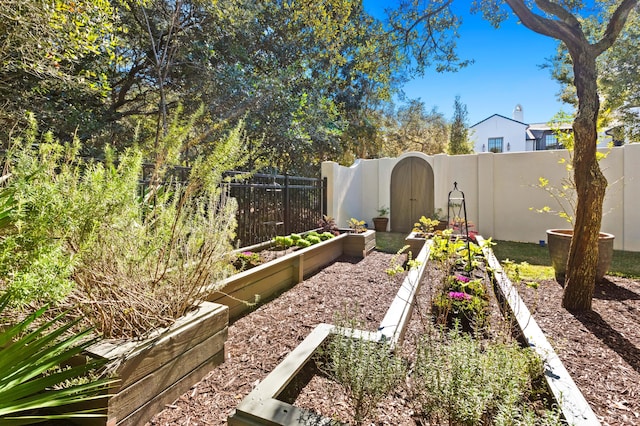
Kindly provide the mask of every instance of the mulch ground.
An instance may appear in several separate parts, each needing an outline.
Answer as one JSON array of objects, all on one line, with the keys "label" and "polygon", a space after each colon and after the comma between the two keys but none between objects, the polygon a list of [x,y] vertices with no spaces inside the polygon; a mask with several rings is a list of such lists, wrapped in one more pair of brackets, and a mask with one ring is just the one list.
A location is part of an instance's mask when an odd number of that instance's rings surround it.
[{"label": "mulch ground", "polygon": [[[336,316],[346,316],[362,323],[361,329],[376,330],[400,284],[401,276],[391,280],[384,271],[390,264],[392,255],[374,252],[363,260],[343,256],[318,273],[231,325],[226,348],[226,361],[152,419],[147,425],[222,425],[240,401],[296,346],[301,342],[319,322],[336,323]],[[574,379],[604,425],[640,425],[640,282],[609,276],[608,280],[597,286],[591,313],[574,315],[561,308],[562,288],[553,280],[541,282],[537,291],[523,285],[518,289]],[[299,403],[320,413],[348,412],[348,405],[337,392],[329,392],[332,398],[324,397],[318,386],[329,386],[320,380],[319,385],[312,381],[307,391],[311,397]],[[383,402],[387,408],[375,424],[414,425],[411,408],[403,400],[403,395],[396,394]],[[431,288],[428,283],[423,285],[407,335],[421,330]],[[437,279],[438,271],[431,269],[427,273],[431,280]]]},{"label": "mulch ground", "polygon": [[640,282],[628,279],[608,276],[596,285],[591,312],[572,314],[561,307],[563,288],[554,280],[543,280],[537,290],[522,285],[518,288],[520,295],[533,313],[534,317],[555,349],[558,355],[603,425],[640,425]]},{"label": "mulch ground", "polygon": [[243,398],[294,348],[320,323],[335,323],[337,317],[348,317],[363,324],[363,328],[374,331],[383,318],[401,282],[401,277],[389,278],[384,271],[389,267],[392,255],[374,252],[364,259],[360,259],[343,256],[321,271],[231,325],[226,346],[226,361],[150,421],[150,425],[225,425],[227,418]]}]

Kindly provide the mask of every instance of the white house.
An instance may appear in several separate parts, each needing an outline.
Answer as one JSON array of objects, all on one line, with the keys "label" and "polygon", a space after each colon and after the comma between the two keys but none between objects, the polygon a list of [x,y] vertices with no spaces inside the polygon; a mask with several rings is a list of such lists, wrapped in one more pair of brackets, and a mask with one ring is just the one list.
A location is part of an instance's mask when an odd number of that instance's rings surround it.
[{"label": "white house", "polygon": [[[487,152],[497,153],[508,152],[536,151],[562,148],[555,134],[553,129],[546,123],[536,123],[528,124],[524,122],[524,115],[522,106],[518,104],[514,107],[513,118],[508,118],[499,114],[494,114],[470,127],[470,137],[476,153]],[[571,130],[571,124],[563,124],[559,126],[559,130]]]}]

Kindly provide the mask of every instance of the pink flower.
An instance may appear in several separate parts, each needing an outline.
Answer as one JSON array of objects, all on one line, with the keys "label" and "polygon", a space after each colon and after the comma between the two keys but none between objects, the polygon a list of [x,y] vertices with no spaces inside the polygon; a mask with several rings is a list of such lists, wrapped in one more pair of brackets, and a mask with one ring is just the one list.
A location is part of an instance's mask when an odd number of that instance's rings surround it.
[{"label": "pink flower", "polygon": [[463,301],[461,300],[469,300],[473,297],[472,296],[466,293],[462,292],[456,292],[452,291],[448,293],[448,295],[451,299]]},{"label": "pink flower", "polygon": [[468,283],[470,280],[469,278],[461,275],[456,275],[455,278],[460,282],[464,283]]}]

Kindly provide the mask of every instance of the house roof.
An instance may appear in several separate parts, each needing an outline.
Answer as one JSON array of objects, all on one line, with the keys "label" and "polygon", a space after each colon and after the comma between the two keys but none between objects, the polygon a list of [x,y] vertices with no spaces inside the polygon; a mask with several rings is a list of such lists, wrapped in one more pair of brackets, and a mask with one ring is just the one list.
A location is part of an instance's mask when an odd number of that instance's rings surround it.
[{"label": "house roof", "polygon": [[527,129],[526,132],[526,140],[535,140],[537,139],[535,134],[529,129]]},{"label": "house roof", "polygon": [[472,128],[481,124],[494,117],[498,117],[502,119],[517,123],[525,126],[526,140],[536,140],[540,139],[543,135],[545,131],[558,130],[572,130],[572,123],[556,123],[552,126],[549,125],[549,123],[533,123],[529,124],[521,122],[517,120],[509,118],[499,114],[494,114],[478,122],[469,127]]},{"label": "house roof", "polygon": [[510,121],[520,124],[524,126],[527,126],[527,124],[501,115],[499,114],[494,114],[470,126],[470,128],[472,128],[494,117],[497,117]]},{"label": "house roof", "polygon": [[572,130],[572,123],[556,123],[552,126],[549,125],[549,123],[532,123],[528,125],[528,129],[533,130],[541,131],[550,130]]}]

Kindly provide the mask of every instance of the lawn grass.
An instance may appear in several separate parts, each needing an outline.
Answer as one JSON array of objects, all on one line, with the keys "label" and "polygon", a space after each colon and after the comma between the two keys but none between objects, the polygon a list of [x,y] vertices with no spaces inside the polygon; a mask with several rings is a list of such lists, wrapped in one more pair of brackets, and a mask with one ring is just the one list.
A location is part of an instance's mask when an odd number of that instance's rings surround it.
[{"label": "lawn grass", "polygon": [[[496,243],[492,248],[496,256],[501,263],[508,259],[516,264],[525,263],[531,266],[520,267],[520,273],[524,278],[533,279],[546,279],[554,276],[548,251],[548,247],[542,247],[538,244],[508,241],[492,241]],[[614,250],[611,267],[608,274],[640,279],[640,252]],[[406,233],[378,232],[376,236],[376,249],[388,253],[395,253],[405,245]]]},{"label": "lawn grass", "polygon": [[[525,262],[531,265],[536,265],[550,267],[551,263],[548,251],[548,247],[542,247],[538,244],[507,241],[493,241],[497,244],[492,247],[497,258],[502,262],[507,259],[517,263]],[[640,252],[632,252],[628,251],[614,250],[612,262],[608,274],[633,278],[640,278]]]},{"label": "lawn grass", "polygon": [[404,233],[384,232],[376,232],[376,249],[383,252],[388,253],[396,253],[405,246],[405,239],[408,234]]},{"label": "lawn grass", "polygon": [[549,256],[548,247],[542,247],[538,244],[532,243],[526,243],[507,241],[492,241],[496,244],[492,246],[494,253],[500,262],[508,259],[516,263],[526,262],[531,265],[551,266],[551,262]]}]

